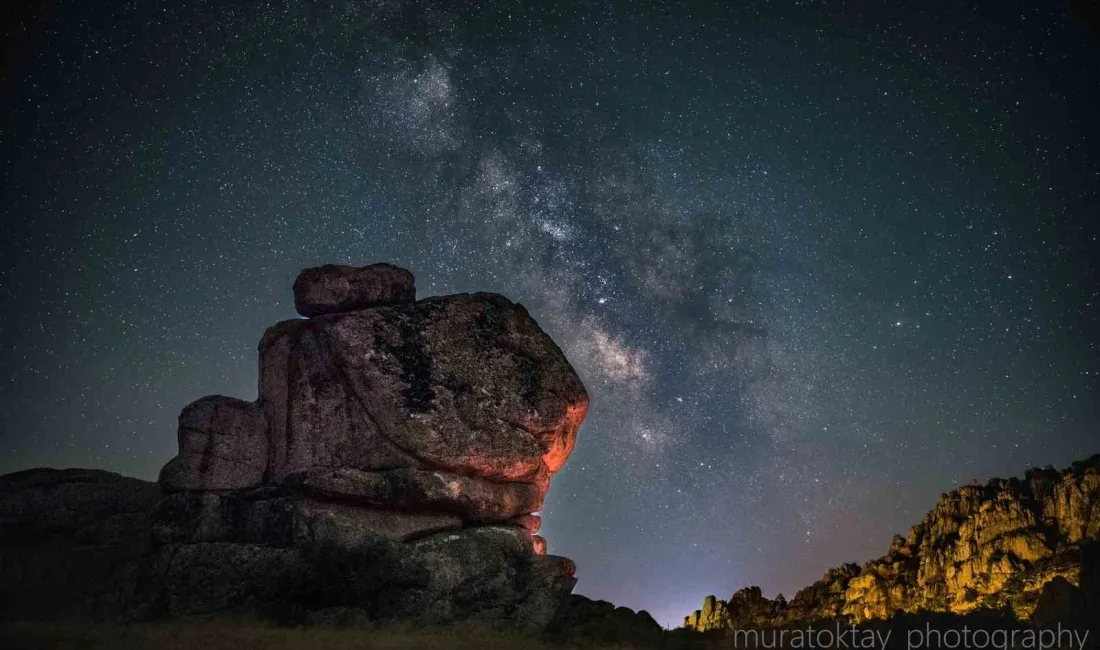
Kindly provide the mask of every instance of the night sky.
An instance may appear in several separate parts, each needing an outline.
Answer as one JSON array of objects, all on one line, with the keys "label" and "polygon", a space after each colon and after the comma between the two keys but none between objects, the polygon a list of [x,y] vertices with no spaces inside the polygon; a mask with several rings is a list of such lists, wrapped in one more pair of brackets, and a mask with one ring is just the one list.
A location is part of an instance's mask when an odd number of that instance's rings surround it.
[{"label": "night sky", "polygon": [[19,12],[4,41],[0,268],[0,473],[38,466],[101,468],[150,479],[176,451],[175,421],[181,406],[207,393],[256,398],[256,346],[265,327],[293,316],[291,285],[300,268],[325,263],[394,262],[416,273],[420,297],[472,290],[497,291],[521,302],[561,346],[588,386],[593,402],[574,455],[553,483],[544,514],[550,550],[578,562],[578,593],[650,611],[663,623],[677,623],[704,598],[754,584],[789,596],[837,563],[872,559],[955,485],[1072,461],[1100,450],[1100,311],[1096,268],[1100,186],[1100,44],[1065,3],[1027,0],[850,2],[440,2],[135,2],[61,2]]}]

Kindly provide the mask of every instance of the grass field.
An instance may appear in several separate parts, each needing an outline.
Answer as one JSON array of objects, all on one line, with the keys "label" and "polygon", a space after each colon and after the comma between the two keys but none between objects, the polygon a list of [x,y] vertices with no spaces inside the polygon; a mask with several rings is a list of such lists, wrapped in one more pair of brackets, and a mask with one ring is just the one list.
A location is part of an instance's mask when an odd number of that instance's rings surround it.
[{"label": "grass field", "polygon": [[[522,635],[468,627],[422,630],[385,628],[367,629],[285,628],[249,622],[190,620],[136,624],[25,622],[0,622],[0,648],[7,650],[39,649],[88,650],[348,650],[356,649],[371,650],[518,650],[561,650],[561,646],[552,645]],[[598,646],[610,649],[618,646]]]}]

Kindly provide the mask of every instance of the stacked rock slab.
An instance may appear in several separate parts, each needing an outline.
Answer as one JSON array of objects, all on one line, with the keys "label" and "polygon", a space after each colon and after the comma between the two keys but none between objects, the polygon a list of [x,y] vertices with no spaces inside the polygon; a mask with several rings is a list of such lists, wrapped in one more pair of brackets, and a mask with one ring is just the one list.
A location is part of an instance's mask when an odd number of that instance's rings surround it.
[{"label": "stacked rock slab", "polygon": [[185,407],[179,417],[179,453],[160,471],[159,497],[146,522],[152,546],[146,558],[128,569],[127,593],[113,599],[127,603],[125,616],[183,615],[242,610],[325,617],[324,611],[357,611],[356,617],[438,623],[475,619],[541,630],[572,590],[574,566],[569,559],[547,555],[538,515],[551,478],[569,456],[588,406],[588,393],[560,350],[521,306],[495,293],[458,294],[416,301],[413,274],[390,264],[354,268],[329,265],[302,271],[294,285],[295,306],[304,317],[272,325],[261,339],[259,395],[255,403],[224,396],[207,396]]},{"label": "stacked rock slab", "polygon": [[1039,620],[1050,614],[1038,606],[1061,600],[1070,603],[1062,609],[1090,606],[1100,586],[1088,568],[1100,560],[1100,454],[1060,471],[1050,468],[1028,470],[1023,478],[994,479],[983,485],[971,484],[942,495],[935,507],[904,536],[895,536],[886,555],[861,565],[847,564],[830,570],[816,583],[798,592],[791,601],[763,599],[757,586],[739,591],[728,601],[706,598],[703,608],[686,617],[683,626],[700,631],[772,627],[841,618],[858,623],[905,613],[927,612],[965,615],[979,610],[1010,611],[1021,620]]}]

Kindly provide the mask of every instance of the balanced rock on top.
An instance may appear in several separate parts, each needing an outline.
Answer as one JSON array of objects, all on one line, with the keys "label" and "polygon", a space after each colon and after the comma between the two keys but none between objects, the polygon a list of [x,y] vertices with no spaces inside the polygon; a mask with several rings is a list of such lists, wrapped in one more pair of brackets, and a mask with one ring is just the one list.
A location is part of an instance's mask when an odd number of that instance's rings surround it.
[{"label": "balanced rock on top", "polygon": [[303,316],[312,317],[333,313],[346,312],[378,306],[411,303],[415,300],[415,279],[409,271],[387,263],[380,263],[361,267],[326,265],[306,269],[299,273],[293,287],[295,310]]}]

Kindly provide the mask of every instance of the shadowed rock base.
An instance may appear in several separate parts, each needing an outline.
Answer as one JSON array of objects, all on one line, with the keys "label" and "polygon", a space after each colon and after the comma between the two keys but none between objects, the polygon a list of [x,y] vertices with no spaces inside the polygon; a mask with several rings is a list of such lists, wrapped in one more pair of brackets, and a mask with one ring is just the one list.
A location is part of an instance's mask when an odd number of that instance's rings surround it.
[{"label": "shadowed rock base", "polygon": [[467,527],[455,515],[414,515],[323,502],[261,490],[245,494],[181,493],[163,494],[156,484],[96,471],[42,469],[0,476],[0,618],[103,618],[111,620],[137,620],[181,615],[235,614],[302,622],[324,609],[343,608],[366,620],[443,624],[471,620],[531,631],[542,631],[575,584],[575,567],[569,559],[535,553],[535,537],[520,524]]}]

